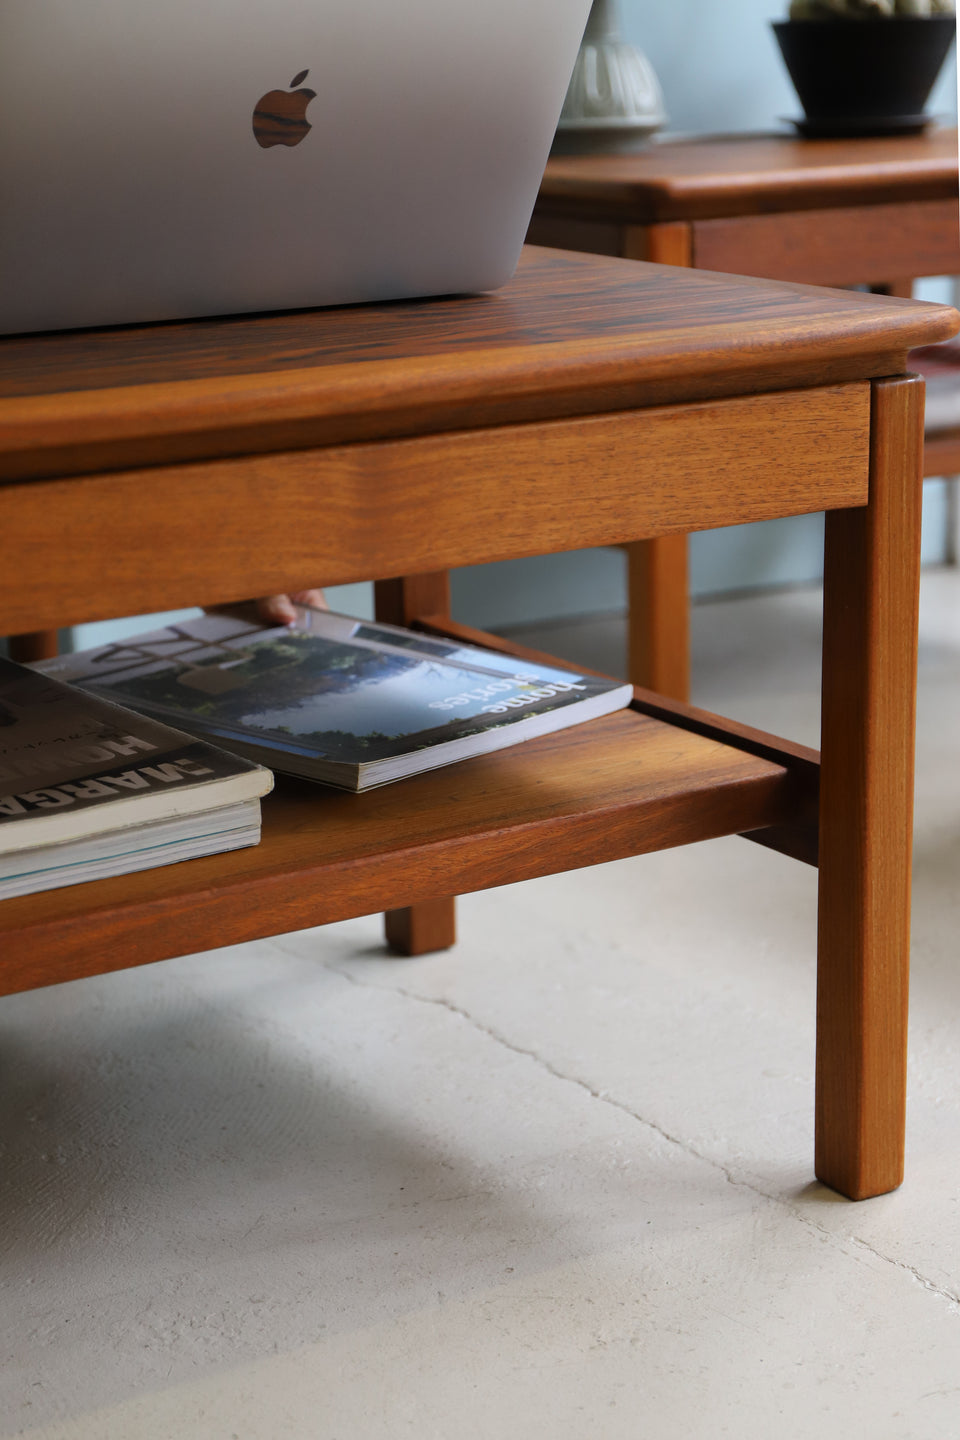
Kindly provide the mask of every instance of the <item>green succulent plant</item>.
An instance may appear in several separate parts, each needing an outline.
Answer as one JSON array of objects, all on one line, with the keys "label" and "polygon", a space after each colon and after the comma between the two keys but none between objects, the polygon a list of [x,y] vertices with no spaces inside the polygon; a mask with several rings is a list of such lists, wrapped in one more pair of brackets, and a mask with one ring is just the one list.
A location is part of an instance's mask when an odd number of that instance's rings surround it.
[{"label": "green succulent plant", "polygon": [[794,20],[844,18],[855,18],[870,19],[898,15],[922,16],[955,13],[955,0],[790,0],[789,17]]}]

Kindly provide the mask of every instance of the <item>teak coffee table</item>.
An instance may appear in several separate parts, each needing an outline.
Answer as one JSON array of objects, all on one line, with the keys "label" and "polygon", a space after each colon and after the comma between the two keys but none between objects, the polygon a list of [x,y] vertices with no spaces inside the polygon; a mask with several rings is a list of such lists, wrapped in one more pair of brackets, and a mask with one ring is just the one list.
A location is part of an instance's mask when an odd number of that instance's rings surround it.
[{"label": "teak coffee table", "polygon": [[10,992],[382,910],[398,947],[416,951],[452,943],[452,895],[728,833],[747,836],[820,865],[816,1171],[824,1182],[854,1198],[895,1188],[902,1176],[922,383],[902,374],[908,348],[952,335],[960,319],[950,308],[533,249],[508,287],[490,296],[0,340],[0,634],[376,577],[380,616],[463,636],[446,615],[446,570],[457,566],[827,509],[822,781],[817,805],[817,753],[642,691],[623,713],[357,797],[284,781],[264,805],[264,839],[258,848],[1,903],[0,991]]},{"label": "teak coffee table", "polygon": [[[824,140],[748,135],[663,141],[629,155],[562,157],[548,163],[528,238],[538,244],[815,285],[866,285],[907,296],[914,277],[960,273],[957,130],[937,128],[917,136]],[[689,684],[687,543],[677,534],[630,547],[628,565],[630,600],[630,677],[685,700]]]}]

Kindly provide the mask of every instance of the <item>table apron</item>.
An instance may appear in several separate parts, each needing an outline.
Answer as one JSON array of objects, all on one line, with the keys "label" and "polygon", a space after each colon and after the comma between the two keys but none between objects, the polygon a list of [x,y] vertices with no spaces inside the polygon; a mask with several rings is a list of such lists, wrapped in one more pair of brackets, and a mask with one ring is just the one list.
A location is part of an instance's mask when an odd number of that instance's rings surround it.
[{"label": "table apron", "polygon": [[0,523],[5,559],[0,575],[0,635],[201,603],[205,605],[308,586],[388,577],[865,504],[868,490],[870,383],[855,383],[391,441],[294,451],[65,479],[13,483],[0,488]]},{"label": "table apron", "polygon": [[921,276],[956,273],[960,264],[960,231],[956,199],[793,212],[695,221],[692,227],[692,263],[696,268],[750,275],[770,279],[831,286],[866,284],[878,285]]}]

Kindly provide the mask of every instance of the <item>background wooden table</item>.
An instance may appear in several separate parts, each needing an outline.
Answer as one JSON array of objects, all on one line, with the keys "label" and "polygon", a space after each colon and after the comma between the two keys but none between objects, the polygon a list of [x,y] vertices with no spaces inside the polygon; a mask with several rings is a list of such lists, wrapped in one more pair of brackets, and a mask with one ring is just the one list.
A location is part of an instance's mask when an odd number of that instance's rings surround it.
[{"label": "background wooden table", "polygon": [[[746,136],[665,141],[631,155],[556,158],[548,163],[529,234],[531,242],[596,253],[825,286],[869,285],[892,294],[908,294],[915,277],[960,273],[957,131],[937,128],[918,136],[847,140],[806,140],[792,137]],[[630,676],[638,683],[684,699],[689,690],[688,575],[686,538],[674,536],[629,546]]]},{"label": "background wooden table", "polygon": [[445,612],[447,568],[827,509],[822,784],[814,752],[640,691],[629,711],[357,797],[284,782],[264,804],[264,841],[255,848],[2,903],[0,990],[13,991],[384,909],[400,946],[419,950],[453,942],[453,894],[724,834],[739,833],[820,866],[817,1174],[854,1198],[893,1188],[902,1176],[922,385],[902,375],[908,348],[953,334],[960,317],[946,307],[533,250],[501,293],[468,298],[0,340],[0,630],[13,632],[376,577],[379,613],[462,637]]}]

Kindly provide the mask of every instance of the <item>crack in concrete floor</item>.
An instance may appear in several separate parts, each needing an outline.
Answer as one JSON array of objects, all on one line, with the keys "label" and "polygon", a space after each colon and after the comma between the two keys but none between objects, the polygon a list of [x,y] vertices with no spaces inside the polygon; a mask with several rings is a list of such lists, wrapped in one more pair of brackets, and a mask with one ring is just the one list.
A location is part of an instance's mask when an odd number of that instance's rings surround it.
[{"label": "crack in concrete floor", "polygon": [[606,1092],[597,1090],[580,1077],[563,1072],[534,1050],[516,1044],[501,1033],[482,1022],[462,1007],[442,997],[428,996],[400,985],[383,985],[363,979],[331,962],[323,962],[324,968],[356,987],[400,996],[407,1000],[444,1010],[467,1023],[479,1033],[512,1053],[530,1060],[551,1077],[576,1086],[597,1101],[615,1108],[685,1154],[706,1164],[721,1174],[731,1186],[744,1189],[764,1200],[786,1210],[811,1231],[842,1245],[846,1243],[905,1273],[924,1289],[945,1302],[960,1316],[960,1294],[939,1285],[917,1268],[886,1254],[861,1236],[850,1234],[839,1237],[801,1208],[746,1178],[735,1174],[714,1157],[699,1150],[689,1142],[665,1129]]}]

